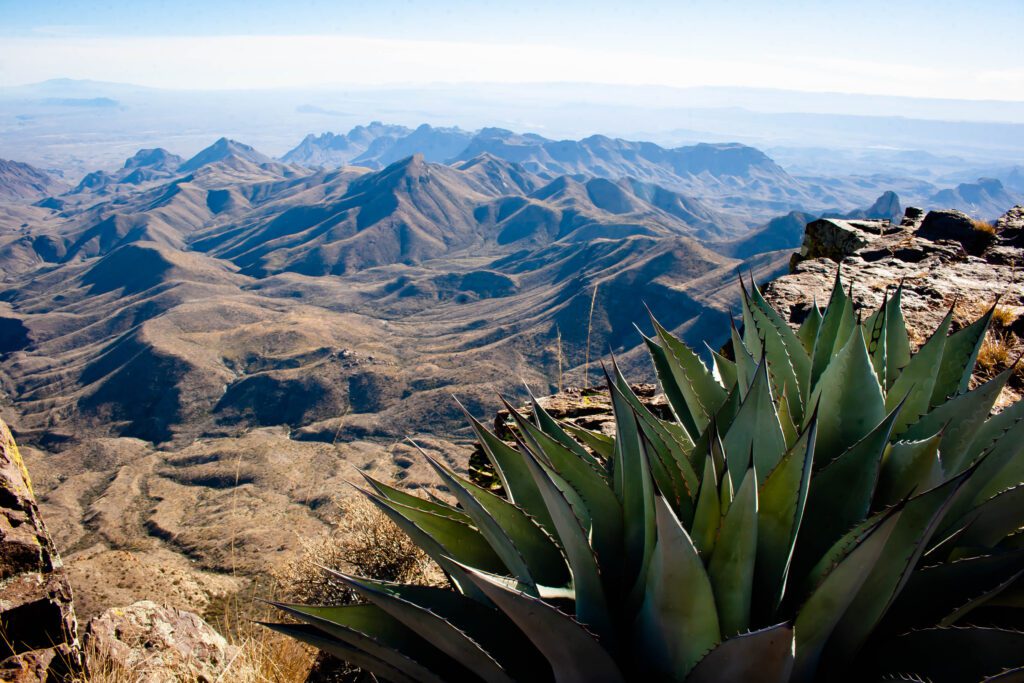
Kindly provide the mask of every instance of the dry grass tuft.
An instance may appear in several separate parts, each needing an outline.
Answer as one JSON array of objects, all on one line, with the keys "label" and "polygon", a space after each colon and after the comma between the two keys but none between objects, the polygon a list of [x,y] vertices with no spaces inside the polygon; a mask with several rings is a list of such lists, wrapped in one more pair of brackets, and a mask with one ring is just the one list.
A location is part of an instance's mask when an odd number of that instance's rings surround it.
[{"label": "dry grass tuft", "polygon": [[976,220],[972,220],[972,224],[975,231],[993,237],[996,235],[996,228],[991,224],[985,221],[974,219]]},{"label": "dry grass tuft", "polygon": [[1020,388],[1024,386],[1024,361],[1017,362],[1024,352],[1024,340],[1009,332],[1010,331],[990,330],[979,351],[975,369],[975,373],[983,379],[988,379],[1007,369],[1017,361],[1016,367],[1009,380],[1008,384],[1012,387]]},{"label": "dry grass tuft", "polygon": [[991,332],[983,342],[977,358],[977,369],[987,376],[993,376],[1006,367],[1010,362],[1012,349],[1011,342],[1007,335]]},{"label": "dry grass tuft", "polygon": [[997,328],[1005,329],[1010,327],[1016,320],[1018,316],[1016,312],[1012,309],[1004,307],[996,306],[992,318],[992,325]]}]

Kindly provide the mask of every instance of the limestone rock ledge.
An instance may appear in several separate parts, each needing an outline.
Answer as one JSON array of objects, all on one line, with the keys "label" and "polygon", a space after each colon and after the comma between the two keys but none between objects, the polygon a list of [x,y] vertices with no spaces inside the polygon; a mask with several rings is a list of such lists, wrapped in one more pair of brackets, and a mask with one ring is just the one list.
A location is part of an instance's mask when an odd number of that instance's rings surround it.
[{"label": "limestone rock ledge", "polygon": [[83,657],[77,634],[77,624],[72,602],[71,588],[63,565],[40,515],[29,477],[9,428],[0,421],[0,680],[16,683],[54,682],[72,679],[82,673]]}]

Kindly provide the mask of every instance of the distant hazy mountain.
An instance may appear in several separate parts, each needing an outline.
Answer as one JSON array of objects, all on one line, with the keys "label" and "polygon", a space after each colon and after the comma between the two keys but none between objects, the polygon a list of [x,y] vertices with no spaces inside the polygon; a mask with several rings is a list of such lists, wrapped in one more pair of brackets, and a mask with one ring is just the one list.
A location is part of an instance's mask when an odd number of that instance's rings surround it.
[{"label": "distant hazy mountain", "polygon": [[72,192],[83,192],[88,191],[97,192],[106,190],[112,186],[122,184],[137,185],[172,177],[181,165],[183,160],[180,156],[173,154],[162,148],[141,149],[134,155],[126,160],[122,168],[113,173],[98,171],[87,174]]},{"label": "distant hazy mountain", "polygon": [[178,172],[189,173],[209,164],[218,163],[234,164],[239,162],[260,165],[274,163],[273,159],[259,152],[250,146],[239,142],[222,137],[208,147],[204,149],[178,167]]},{"label": "distant hazy mountain", "polygon": [[299,164],[304,166],[332,168],[347,165],[366,152],[377,140],[388,140],[392,144],[399,138],[407,136],[413,131],[405,126],[385,125],[377,120],[365,126],[360,125],[353,128],[346,134],[336,134],[329,132],[318,135],[310,134],[297,146],[282,156],[282,161]]},{"label": "distant hazy mountain", "polygon": [[990,178],[979,178],[975,183],[962,183],[955,187],[937,192],[929,200],[931,206],[956,209],[983,219],[993,219],[1003,214],[1018,202],[1019,198],[1010,194],[998,179]]},{"label": "distant hazy mountain", "polygon": [[65,187],[61,181],[42,170],[25,163],[0,159],[0,201],[34,201],[61,192]]},{"label": "distant hazy mountain", "polygon": [[374,168],[379,168],[415,154],[421,154],[427,162],[446,162],[457,158],[464,159],[473,158],[460,156],[473,137],[473,133],[454,127],[435,127],[423,124],[407,135],[391,140],[378,137],[365,152],[354,159],[353,163]]},{"label": "distant hazy mountain", "polygon": [[[648,142],[636,142],[595,135],[581,140],[553,140],[534,134],[520,134],[500,128],[485,128],[474,134],[455,128],[439,128],[423,125],[405,135],[396,127],[372,124],[343,135],[309,136],[282,159],[315,167],[348,163],[378,168],[415,153],[423,154],[426,161],[451,162],[467,161],[484,154],[520,164],[528,171],[542,178],[552,179],[561,176],[600,177],[615,180],[628,178],[705,199],[713,198],[746,218],[747,225],[756,225],[761,218],[799,207],[827,207],[836,199],[829,194],[818,191],[795,179],[766,155],[755,148],[736,143],[702,144],[670,149]],[[376,135],[359,156],[349,156],[358,147],[352,139],[364,145],[369,133]]]}]

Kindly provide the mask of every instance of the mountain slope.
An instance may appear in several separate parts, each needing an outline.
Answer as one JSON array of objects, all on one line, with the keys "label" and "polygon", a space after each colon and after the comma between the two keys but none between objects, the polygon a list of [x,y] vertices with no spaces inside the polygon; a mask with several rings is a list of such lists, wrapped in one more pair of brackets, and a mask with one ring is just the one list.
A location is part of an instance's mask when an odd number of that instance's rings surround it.
[{"label": "mountain slope", "polygon": [[0,159],[0,201],[31,202],[49,196],[60,193],[65,187],[63,183],[44,171],[25,163]]}]

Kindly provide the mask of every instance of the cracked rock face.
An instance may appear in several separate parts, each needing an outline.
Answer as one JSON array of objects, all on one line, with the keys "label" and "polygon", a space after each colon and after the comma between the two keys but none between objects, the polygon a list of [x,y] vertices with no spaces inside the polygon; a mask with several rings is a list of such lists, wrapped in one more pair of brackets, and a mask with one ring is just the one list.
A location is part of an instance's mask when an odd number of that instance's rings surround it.
[{"label": "cracked rock face", "polygon": [[67,681],[82,671],[82,655],[77,636],[77,627],[70,586],[61,560],[41,519],[29,477],[10,431],[0,421],[0,680],[21,683]]}]

